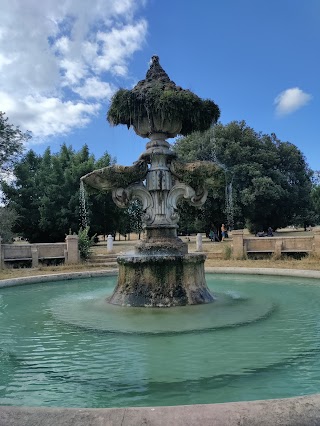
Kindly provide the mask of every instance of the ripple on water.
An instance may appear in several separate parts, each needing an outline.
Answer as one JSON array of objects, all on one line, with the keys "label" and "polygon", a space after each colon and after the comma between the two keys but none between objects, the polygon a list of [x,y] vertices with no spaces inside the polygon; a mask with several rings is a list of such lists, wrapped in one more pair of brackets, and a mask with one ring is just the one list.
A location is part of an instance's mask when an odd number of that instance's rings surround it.
[{"label": "ripple on water", "polygon": [[226,293],[215,293],[215,302],[203,305],[193,305],[171,308],[143,308],[112,305],[107,302],[109,294],[103,289],[74,295],[62,296],[52,300],[50,304],[50,309],[54,317],[58,320],[75,326],[102,332],[140,334],[161,334],[198,332],[238,326],[261,320],[272,314],[277,305],[271,300],[267,301],[263,298],[255,297],[250,298],[238,292],[227,291]]}]

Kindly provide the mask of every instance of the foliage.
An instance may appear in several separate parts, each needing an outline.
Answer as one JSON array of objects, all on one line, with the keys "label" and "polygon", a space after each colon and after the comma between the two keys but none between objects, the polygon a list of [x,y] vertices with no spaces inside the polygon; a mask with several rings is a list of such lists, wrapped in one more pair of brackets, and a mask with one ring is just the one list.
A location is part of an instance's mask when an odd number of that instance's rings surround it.
[{"label": "foliage", "polygon": [[226,261],[227,260],[231,259],[232,255],[232,249],[230,245],[225,245],[223,249],[223,257]]},{"label": "foliage", "polygon": [[[314,214],[313,221],[314,223],[319,224],[320,222],[320,173],[319,171],[315,171],[313,177],[313,187],[311,193],[311,197]],[[310,224],[312,224],[312,221],[310,221]]]},{"label": "foliage", "polygon": [[225,189],[226,185],[232,181],[235,228],[241,228],[246,225],[254,232],[266,229],[270,226],[274,229],[292,224],[299,212],[301,216],[300,220],[306,220],[311,208],[311,201],[310,194],[312,185],[311,180],[312,173],[307,164],[303,155],[296,146],[288,142],[282,142],[274,134],[268,135],[258,133],[243,122],[232,122],[226,125],[218,124],[204,133],[196,132],[184,138],[178,139],[175,145],[175,149],[179,157],[187,161],[203,160],[211,161],[220,166],[220,172],[216,176],[216,186],[209,191],[209,199],[199,213],[205,218],[207,229],[213,224],[226,223],[226,210]]},{"label": "foliage", "polygon": [[[71,227],[72,232],[79,230],[79,208],[79,187],[80,177],[93,170],[97,166],[94,156],[90,154],[86,145],[78,152],[63,144],[57,154],[52,154],[49,147],[42,156],[37,154],[32,150],[28,151],[12,169],[16,179],[10,183],[2,182],[2,188],[5,200],[8,205],[16,210],[19,217],[14,227],[14,231],[25,237],[31,242],[50,242],[63,241],[66,234]],[[102,196],[98,199],[89,196],[87,206],[89,211],[87,223],[91,224],[90,231],[94,233],[100,231],[103,226],[100,221],[105,219],[100,213],[109,209],[106,203],[111,202],[110,197],[105,200]],[[108,166],[113,160],[106,153],[98,165]],[[94,216],[96,210],[99,214],[97,220]],[[90,209],[94,203],[95,211]]]},{"label": "foliage", "polygon": [[81,260],[85,260],[89,258],[91,253],[91,248],[94,244],[95,236],[89,237],[89,227],[85,227],[87,228],[80,228],[78,232],[78,244],[80,255]]},{"label": "foliage", "polygon": [[107,191],[110,191],[117,188],[124,188],[133,183],[143,181],[148,173],[148,166],[147,162],[143,160],[140,160],[135,162],[132,166],[123,166],[116,164],[98,169],[93,171],[81,179],[86,185],[86,187],[91,193],[95,189]]},{"label": "foliage", "polygon": [[319,218],[320,214],[320,186],[317,186],[313,188],[311,194],[313,204],[315,209],[318,216]]},{"label": "foliage", "polygon": [[23,142],[27,141],[31,137],[28,131],[24,133],[17,127],[9,123],[9,119],[4,115],[6,114],[0,111],[0,172],[4,172],[9,170],[12,164],[12,161],[16,159],[17,155],[21,154],[23,149]]},{"label": "foliage", "polygon": [[102,235],[106,236],[110,234],[113,236],[118,229],[121,219],[123,212],[120,208],[116,206],[112,199],[112,194],[109,192],[97,192],[88,196],[89,200],[89,215],[90,229],[94,231],[98,235]]},{"label": "foliage", "polygon": [[5,206],[2,207],[0,207],[0,236],[3,244],[4,243],[11,243],[13,240],[14,233],[13,235],[12,229],[17,219],[17,216],[16,212],[12,209]]},{"label": "foliage", "polygon": [[130,228],[130,232],[134,232],[140,236],[140,235],[143,230],[142,216],[143,212],[142,207],[140,200],[132,200],[128,207],[128,212]]},{"label": "foliage", "polygon": [[181,123],[181,129],[179,134],[186,135],[196,130],[203,131],[207,129],[219,119],[220,113],[219,107],[212,100],[203,100],[189,90],[185,90],[175,84],[168,76],[160,65],[158,57],[154,56],[153,61],[147,73],[146,79],[141,81],[131,90],[121,89],[117,91],[113,97],[107,116],[108,121],[112,125],[124,124],[129,128],[131,125],[136,126],[145,119],[149,121],[150,133],[161,131],[165,132],[165,122],[174,122]]},{"label": "foliage", "polygon": [[192,187],[195,191],[197,195],[202,193],[204,187],[215,187],[216,176],[217,177],[219,173],[219,167],[215,164],[211,162],[207,161],[197,161],[185,163],[178,161],[172,161],[170,169],[173,175],[183,182]]}]

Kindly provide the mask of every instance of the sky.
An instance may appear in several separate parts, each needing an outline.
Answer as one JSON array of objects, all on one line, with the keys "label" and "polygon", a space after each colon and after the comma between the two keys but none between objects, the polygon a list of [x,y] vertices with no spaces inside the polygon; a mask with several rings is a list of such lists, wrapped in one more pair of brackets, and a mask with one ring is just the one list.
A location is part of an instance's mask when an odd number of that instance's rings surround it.
[{"label": "sky", "polygon": [[0,111],[5,112],[11,123],[32,132],[32,138],[27,147],[41,155],[48,146],[54,154],[64,142],[78,151],[85,143],[98,160],[106,151],[120,164],[131,165],[145,149],[146,141],[124,126],[110,127],[105,117],[113,94],[120,88],[131,88],[140,80],[144,79],[152,55],[158,55],[162,66],[176,84],[218,104],[221,111],[220,120],[224,125],[234,120],[245,120],[247,125],[262,133],[275,133],[280,140],[294,143],[303,153],[312,170],[320,170],[320,147],[318,121],[320,117],[320,0],[314,0],[107,0],[0,0]]}]

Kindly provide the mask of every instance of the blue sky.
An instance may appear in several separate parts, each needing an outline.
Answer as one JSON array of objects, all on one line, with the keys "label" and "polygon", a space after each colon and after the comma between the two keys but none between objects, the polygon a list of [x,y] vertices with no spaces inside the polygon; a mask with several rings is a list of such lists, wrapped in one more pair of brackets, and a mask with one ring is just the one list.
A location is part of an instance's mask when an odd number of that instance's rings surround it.
[{"label": "blue sky", "polygon": [[314,0],[222,0],[54,0],[25,0],[22,13],[18,2],[0,0],[0,109],[6,112],[11,122],[33,132],[33,138],[30,147],[41,154],[49,145],[54,153],[64,141],[78,151],[85,143],[98,159],[106,150],[121,164],[128,165],[135,161],[144,149],[146,141],[124,126],[110,127],[105,118],[111,96],[118,87],[130,88],[145,76],[151,56],[157,54],[163,67],[175,83],[217,103],[221,110],[221,122],[225,124],[233,120],[244,120],[257,131],[276,134],[281,140],[294,143],[304,153],[311,169],[320,170],[320,151],[318,122],[320,109],[319,94],[320,61],[319,57],[320,35],[320,0]]}]

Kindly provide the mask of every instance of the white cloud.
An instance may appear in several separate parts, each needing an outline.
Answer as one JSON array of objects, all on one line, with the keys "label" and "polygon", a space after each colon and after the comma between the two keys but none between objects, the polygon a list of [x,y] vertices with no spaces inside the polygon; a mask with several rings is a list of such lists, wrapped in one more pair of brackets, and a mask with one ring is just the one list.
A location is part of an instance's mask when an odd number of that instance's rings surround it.
[{"label": "white cloud", "polygon": [[63,54],[67,54],[70,50],[70,40],[68,37],[62,36],[61,38],[57,39],[55,43],[55,47],[57,51],[57,53]]},{"label": "white cloud", "polygon": [[95,77],[87,79],[84,85],[79,87],[73,88],[73,91],[77,93],[84,99],[92,98],[109,100],[115,91],[115,87],[109,83],[101,81]]},{"label": "white cloud", "polygon": [[72,85],[77,84],[89,74],[89,71],[83,63],[82,61],[76,60],[73,61],[68,59],[63,59],[60,63],[60,67],[63,72],[64,70],[64,84],[67,85]]},{"label": "white cloud", "polygon": [[117,74],[123,75],[123,72],[127,70],[125,65],[128,58],[138,49],[141,42],[140,33],[145,34],[147,29],[146,22],[142,20],[134,25],[127,25],[120,28],[114,28],[109,32],[99,32],[97,36],[98,41],[102,43],[101,54],[95,58],[95,66],[100,71],[105,70],[109,70]]},{"label": "white cloud", "polygon": [[66,134],[76,127],[82,127],[88,124],[91,116],[95,115],[100,110],[100,103],[87,103],[83,101],[78,101],[62,100],[56,97],[46,97],[38,95],[29,95],[20,100],[6,97],[0,91],[0,98],[4,100],[4,109],[13,111],[11,116],[10,114],[11,121],[15,123],[24,123],[24,129],[31,129],[36,138],[35,142],[39,141],[39,138],[45,138],[49,136],[60,134]]},{"label": "white cloud", "polygon": [[274,103],[276,106],[276,111],[277,115],[282,116],[287,115],[299,109],[304,106],[312,99],[312,95],[306,93],[297,87],[291,88],[282,92],[275,98]]},{"label": "white cloud", "polygon": [[21,2],[1,2],[0,27],[0,107],[15,125],[20,125],[22,130],[30,130],[35,137],[45,137],[68,133],[77,127],[87,125],[101,107],[101,103],[110,98],[115,89],[112,81],[114,74],[119,78],[126,78],[128,73],[128,64],[133,54],[144,45],[148,25],[145,20],[136,17],[138,9],[145,4],[145,0],[92,0],[88,2],[76,0],[57,1],[53,0],[28,0],[28,5],[21,10]]}]

